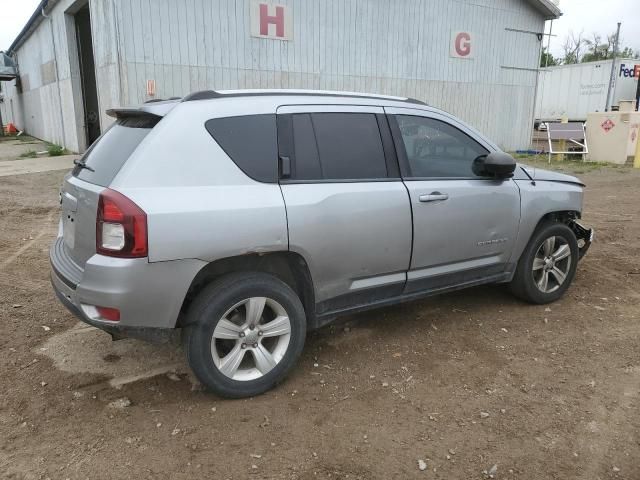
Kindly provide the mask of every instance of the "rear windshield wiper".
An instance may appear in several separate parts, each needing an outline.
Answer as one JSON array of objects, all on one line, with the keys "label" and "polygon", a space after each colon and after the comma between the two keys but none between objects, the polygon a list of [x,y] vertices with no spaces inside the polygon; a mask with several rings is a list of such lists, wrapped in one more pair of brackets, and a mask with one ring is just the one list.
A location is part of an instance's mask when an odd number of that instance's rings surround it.
[{"label": "rear windshield wiper", "polygon": [[86,165],[86,163],[80,159],[75,159],[73,162],[73,164],[82,169],[86,169],[92,172],[96,172],[95,171],[92,167]]}]

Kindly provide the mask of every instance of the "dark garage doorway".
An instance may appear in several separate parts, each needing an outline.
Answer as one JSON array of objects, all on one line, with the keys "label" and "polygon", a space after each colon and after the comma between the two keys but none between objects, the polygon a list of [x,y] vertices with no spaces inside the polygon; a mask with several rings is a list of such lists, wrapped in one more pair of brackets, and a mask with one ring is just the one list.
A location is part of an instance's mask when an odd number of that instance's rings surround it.
[{"label": "dark garage doorway", "polygon": [[86,138],[86,144],[87,148],[101,135],[100,124],[100,120],[95,68],[91,31],[91,25],[89,5],[87,4],[77,11],[74,16],[77,35],[76,34],[79,61],[84,113],[84,126]]}]

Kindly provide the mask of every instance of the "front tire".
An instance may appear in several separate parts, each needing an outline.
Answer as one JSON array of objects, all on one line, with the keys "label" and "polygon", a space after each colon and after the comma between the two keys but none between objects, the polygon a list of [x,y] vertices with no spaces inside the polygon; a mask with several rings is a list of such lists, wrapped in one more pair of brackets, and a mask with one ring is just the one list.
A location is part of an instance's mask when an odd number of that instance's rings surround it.
[{"label": "front tire", "polygon": [[196,376],[208,390],[226,398],[240,398],[253,396],[263,393],[282,381],[295,364],[303,349],[306,333],[306,316],[299,298],[289,286],[272,275],[260,273],[243,273],[224,276],[205,288],[194,301],[187,314],[187,327],[185,331],[185,349],[188,363]]},{"label": "front tire", "polygon": [[534,233],[520,259],[513,279],[510,285],[511,292],[521,299],[534,304],[545,304],[555,301],[561,297],[569,287],[575,276],[579,254],[578,244],[574,232],[565,224],[548,222],[541,225]]}]

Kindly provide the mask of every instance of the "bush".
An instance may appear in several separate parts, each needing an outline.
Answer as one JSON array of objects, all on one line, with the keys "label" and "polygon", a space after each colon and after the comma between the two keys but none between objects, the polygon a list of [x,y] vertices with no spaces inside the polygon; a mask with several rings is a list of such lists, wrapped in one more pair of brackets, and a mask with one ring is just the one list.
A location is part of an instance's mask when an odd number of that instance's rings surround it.
[{"label": "bush", "polygon": [[58,145],[49,145],[47,151],[48,151],[48,155],[52,157],[56,156],[60,156],[65,154],[65,149],[62,147]]}]

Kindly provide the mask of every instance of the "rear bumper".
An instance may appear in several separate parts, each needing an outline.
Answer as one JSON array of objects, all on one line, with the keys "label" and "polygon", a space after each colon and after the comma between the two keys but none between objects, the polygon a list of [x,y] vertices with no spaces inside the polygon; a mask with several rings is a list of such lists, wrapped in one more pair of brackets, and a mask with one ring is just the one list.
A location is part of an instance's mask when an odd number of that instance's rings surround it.
[{"label": "rear bumper", "polygon": [[167,328],[159,328],[129,327],[113,323],[111,324],[104,322],[93,320],[83,313],[73,302],[68,294],[63,292],[56,283],[57,277],[56,273],[52,272],[51,280],[54,291],[60,302],[74,315],[80,320],[111,335],[114,340],[126,338],[135,338],[155,343],[169,343],[174,339],[176,330]]},{"label": "rear bumper", "polygon": [[[191,282],[197,273],[207,263],[197,260],[185,260],[151,263],[145,258],[139,259],[122,259],[96,255],[91,257],[80,271],[72,276],[64,273],[70,271],[62,237],[59,237],[51,248],[50,259],[52,268],[51,279],[55,292],[65,306],[83,321],[109,332],[122,332],[126,329],[174,329],[184,299]],[[95,310],[95,306],[115,308],[120,311],[120,322],[112,322],[101,319]]]}]

